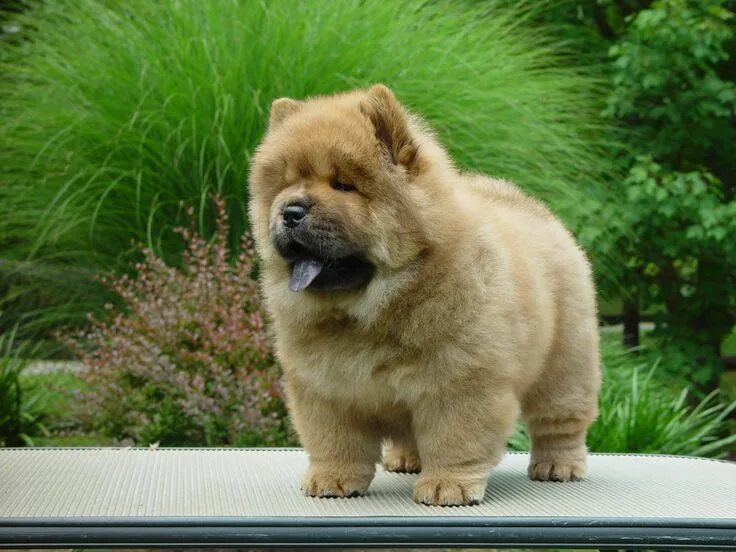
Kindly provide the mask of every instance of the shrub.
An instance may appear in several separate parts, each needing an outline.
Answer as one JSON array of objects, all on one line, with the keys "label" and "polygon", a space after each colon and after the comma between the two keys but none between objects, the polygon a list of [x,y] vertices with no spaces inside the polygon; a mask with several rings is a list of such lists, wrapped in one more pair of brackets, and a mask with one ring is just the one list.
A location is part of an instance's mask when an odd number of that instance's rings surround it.
[{"label": "shrub", "polygon": [[[727,423],[729,415],[736,410],[736,400],[727,405],[720,401],[717,392],[712,392],[691,408],[688,403],[689,388],[674,389],[658,379],[659,361],[644,361],[645,356],[637,356],[616,346],[603,342],[604,383],[600,397],[600,415],[588,431],[588,449],[594,452],[651,453],[718,457],[724,457],[736,442],[736,435],[728,436]],[[526,432],[522,427],[511,440],[510,448],[517,450],[529,450],[530,442]]]},{"label": "shrub", "polygon": [[702,388],[715,388],[723,368],[720,353],[721,343],[733,328],[736,302],[736,223],[736,200],[727,201],[722,183],[713,175],[703,170],[678,172],[647,157],[638,158],[624,181],[626,208],[615,215],[623,226],[622,231],[615,242],[626,255],[626,272],[622,281],[630,284],[627,291],[634,294],[637,302],[648,307],[661,306],[655,314],[656,328],[652,335],[658,340],[663,357],[663,364],[670,372],[693,381]]},{"label": "shrub", "polygon": [[83,377],[90,390],[87,396],[90,410],[95,412],[101,430],[115,438],[143,444],[157,442],[167,445],[275,444],[284,441],[284,409],[274,360],[266,338],[253,271],[253,252],[248,235],[243,238],[239,255],[230,262],[227,241],[229,229],[224,203],[219,198],[216,202],[216,231],[213,241],[207,242],[193,229],[178,229],[186,245],[181,268],[169,266],[149,249],[143,249],[144,260],[135,265],[136,277],[105,277],[102,281],[121,298],[125,310],[108,305],[110,316],[103,319],[91,318],[91,328],[66,341],[88,368]]},{"label": "shrub", "polygon": [[[736,25],[732,4],[723,0],[659,0],[627,18],[625,31],[610,50],[613,78],[607,113],[632,131],[621,161],[626,173],[621,205],[600,204],[602,212],[594,213],[598,224],[605,224],[625,271],[619,282],[624,285],[628,311],[636,318],[637,309],[658,309],[657,332],[667,349],[666,365],[675,364],[685,369],[701,393],[717,387],[722,365],[719,348],[736,321],[736,243],[733,238],[736,227],[736,156],[732,155],[736,135],[736,79],[732,57],[736,49]],[[634,324],[632,343],[639,336]]]},{"label": "shrub", "polygon": [[46,393],[41,389],[28,390],[21,384],[21,374],[28,364],[21,354],[29,352],[24,348],[14,347],[15,330],[4,334],[0,334],[0,446],[12,446],[33,445],[33,436],[45,431],[42,423],[45,411]]},{"label": "shrub", "polygon": [[[84,273],[126,267],[132,253],[131,237],[173,261],[181,250],[172,229],[182,223],[180,201],[194,206],[200,234],[210,236],[212,207],[207,195],[216,191],[228,204],[234,247],[246,226],[244,179],[251,151],[263,133],[269,104],[276,97],[330,93],[380,81],[392,86],[403,101],[428,118],[461,166],[511,178],[545,198],[571,220],[580,201],[576,188],[587,196],[597,177],[607,168],[597,140],[603,93],[588,69],[577,68],[561,53],[558,38],[529,23],[536,8],[492,1],[472,6],[458,2],[330,0],[290,1],[183,0],[104,2],[93,0],[39,1],[28,15],[17,18],[21,37],[2,50],[0,91],[0,244],[7,257],[1,271],[17,276],[9,318],[27,312],[29,303],[36,311],[30,320],[48,326],[84,310],[79,305],[106,301],[98,288],[78,297]],[[45,287],[43,301],[37,301],[39,288]],[[54,274],[44,281],[34,275]],[[71,309],[58,305],[73,300]]]}]

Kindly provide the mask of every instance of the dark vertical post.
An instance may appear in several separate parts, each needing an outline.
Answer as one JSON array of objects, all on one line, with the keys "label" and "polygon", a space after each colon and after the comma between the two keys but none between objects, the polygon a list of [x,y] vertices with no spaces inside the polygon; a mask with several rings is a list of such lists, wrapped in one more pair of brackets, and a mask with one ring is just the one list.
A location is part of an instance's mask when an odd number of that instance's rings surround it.
[{"label": "dark vertical post", "polygon": [[624,347],[629,348],[638,347],[640,343],[639,334],[640,315],[638,301],[637,297],[632,296],[624,299],[623,308],[623,343]]}]

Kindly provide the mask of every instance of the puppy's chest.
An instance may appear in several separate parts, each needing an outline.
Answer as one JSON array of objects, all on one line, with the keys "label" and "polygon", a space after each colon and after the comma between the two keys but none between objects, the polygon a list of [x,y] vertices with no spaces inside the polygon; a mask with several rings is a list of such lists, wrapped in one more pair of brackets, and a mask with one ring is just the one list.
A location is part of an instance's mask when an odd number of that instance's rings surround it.
[{"label": "puppy's chest", "polygon": [[390,343],[377,341],[349,332],[341,332],[336,335],[323,335],[318,339],[301,341],[287,353],[289,369],[297,371],[300,379],[320,393],[337,399],[368,404],[396,403],[402,400],[403,381],[413,369],[402,355],[398,353],[398,348]]}]

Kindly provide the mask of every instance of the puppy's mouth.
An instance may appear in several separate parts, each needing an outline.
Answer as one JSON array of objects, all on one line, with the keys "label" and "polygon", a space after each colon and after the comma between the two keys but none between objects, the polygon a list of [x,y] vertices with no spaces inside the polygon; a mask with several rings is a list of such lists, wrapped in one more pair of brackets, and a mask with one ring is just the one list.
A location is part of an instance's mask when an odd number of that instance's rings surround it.
[{"label": "puppy's mouth", "polygon": [[374,266],[367,261],[356,256],[350,256],[338,259],[300,258],[294,261],[291,268],[292,272],[289,281],[289,290],[296,292],[309,288],[326,291],[347,290],[362,287],[370,281],[374,272]]},{"label": "puppy's mouth", "polygon": [[290,264],[291,272],[288,284],[289,289],[294,292],[299,292],[308,288],[323,291],[353,290],[365,286],[374,276],[375,268],[373,264],[357,255],[349,255],[336,258],[320,256],[309,249],[299,244],[291,243],[288,254],[284,256]]}]

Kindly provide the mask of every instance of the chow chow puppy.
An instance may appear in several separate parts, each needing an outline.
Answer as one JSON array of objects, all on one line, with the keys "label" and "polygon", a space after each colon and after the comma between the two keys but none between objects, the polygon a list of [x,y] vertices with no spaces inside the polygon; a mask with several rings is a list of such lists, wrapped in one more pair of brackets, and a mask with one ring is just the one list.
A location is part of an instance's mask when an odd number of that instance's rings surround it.
[{"label": "chow chow puppy", "polygon": [[532,443],[529,477],[546,482],[582,479],[586,464],[586,430],[596,416],[600,374],[596,309],[590,265],[571,235],[543,204],[526,195],[509,182],[457,171],[447,154],[419,118],[406,111],[387,87],[377,84],[369,89],[300,101],[284,98],[273,101],[267,133],[251,160],[249,211],[257,250],[262,260],[262,287],[275,334],[277,355],[283,365],[288,409],[311,462],[301,484],[305,494],[316,497],[352,497],[366,493],[379,460],[388,471],[421,472],[414,489],[414,500],[429,505],[470,505],[482,500],[490,470],[499,462],[519,415],[526,424]]}]

